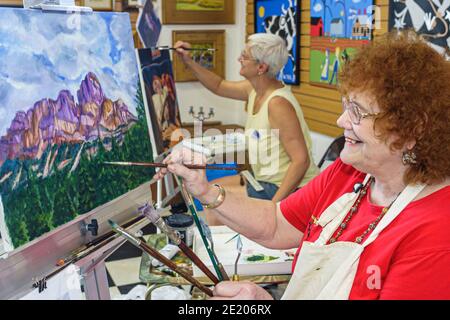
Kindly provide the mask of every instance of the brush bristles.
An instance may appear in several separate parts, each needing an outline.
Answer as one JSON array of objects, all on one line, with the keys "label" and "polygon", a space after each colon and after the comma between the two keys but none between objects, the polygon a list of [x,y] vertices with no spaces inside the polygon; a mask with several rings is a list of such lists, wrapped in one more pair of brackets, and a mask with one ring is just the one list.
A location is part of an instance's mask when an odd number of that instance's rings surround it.
[{"label": "brush bristles", "polygon": [[156,210],[150,207],[143,209],[142,211],[143,215],[144,215],[154,223],[160,218],[160,216]]}]

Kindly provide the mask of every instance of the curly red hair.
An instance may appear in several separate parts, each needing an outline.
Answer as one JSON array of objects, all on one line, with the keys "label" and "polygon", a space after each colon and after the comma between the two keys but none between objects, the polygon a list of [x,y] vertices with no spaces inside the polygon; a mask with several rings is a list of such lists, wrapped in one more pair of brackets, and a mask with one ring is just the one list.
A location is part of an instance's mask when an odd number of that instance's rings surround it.
[{"label": "curly red hair", "polygon": [[344,96],[356,91],[369,93],[377,102],[382,112],[375,120],[374,127],[380,139],[386,140],[387,137],[394,137],[394,141],[390,146],[392,150],[403,148],[407,142],[416,141],[413,150],[417,157],[417,163],[410,165],[405,174],[404,183],[423,183],[430,184],[439,182],[450,176],[450,62],[446,60],[444,55],[439,53],[433,49],[419,36],[413,30],[407,30],[400,33],[396,32],[387,33],[375,39],[371,44],[364,47],[347,63],[343,67],[339,75],[340,91]]}]

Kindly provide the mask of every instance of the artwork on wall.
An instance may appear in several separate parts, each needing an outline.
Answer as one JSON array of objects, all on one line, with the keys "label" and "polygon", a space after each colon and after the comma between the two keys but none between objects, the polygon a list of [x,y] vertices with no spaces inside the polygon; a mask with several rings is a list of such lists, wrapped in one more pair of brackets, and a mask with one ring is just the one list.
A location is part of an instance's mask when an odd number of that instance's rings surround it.
[{"label": "artwork on wall", "polygon": [[[180,40],[191,43],[193,48],[213,48],[217,51],[191,51],[191,55],[193,59],[204,67],[225,78],[225,30],[199,30],[197,31],[173,31],[172,34],[173,44]],[[175,53],[174,55],[174,71],[175,81],[179,82],[192,81],[198,81],[192,73],[183,63]]]},{"label": "artwork on wall", "polygon": [[140,5],[139,0],[123,0],[123,8],[127,10],[130,9],[135,9],[139,8]]},{"label": "artwork on wall", "polygon": [[182,137],[181,134],[181,124],[179,107],[177,99],[176,91],[169,51],[167,50],[153,50],[149,49],[138,49],[138,53],[143,91],[145,90],[146,98],[146,107],[149,112],[156,151],[160,154],[177,144]]},{"label": "artwork on wall", "polygon": [[450,49],[450,1],[425,1],[411,0],[409,1],[389,1],[389,30],[395,29],[400,30],[409,28],[414,30],[425,38],[434,49],[443,54],[446,49]]},{"label": "artwork on wall", "polygon": [[235,24],[235,0],[165,0],[162,2],[163,22],[165,24]]},{"label": "artwork on wall", "polygon": [[0,232],[6,248],[17,248],[82,214],[86,213],[132,190],[151,179],[154,171],[146,168],[119,168],[103,165],[103,161],[153,161],[150,138],[139,80],[139,76],[128,14],[101,12],[78,16],[70,14],[8,8],[0,9],[0,71],[0,198]]},{"label": "artwork on wall", "polygon": [[17,7],[23,7],[23,0],[0,0],[0,6]]},{"label": "artwork on wall", "polygon": [[161,23],[155,12],[152,2],[153,1],[147,0],[142,11],[139,14],[137,21],[137,31],[142,42],[145,48],[150,48],[156,46],[160,35],[161,29]]},{"label": "artwork on wall", "polygon": [[263,32],[275,34],[285,39],[289,53],[289,57],[288,61],[277,78],[287,84],[299,84],[299,48],[300,50],[299,41],[299,23],[298,19],[299,13],[298,0],[255,0],[255,33],[259,33]]},{"label": "artwork on wall", "polygon": [[114,7],[114,1],[112,0],[82,0],[82,6],[90,7],[94,10],[99,11],[112,11]]},{"label": "artwork on wall", "polygon": [[310,34],[311,38],[310,51],[310,84],[332,87],[336,86],[338,82],[337,76],[341,65],[354,54],[358,48],[368,43],[372,37],[372,29],[375,9],[371,0],[311,0],[311,7]]}]

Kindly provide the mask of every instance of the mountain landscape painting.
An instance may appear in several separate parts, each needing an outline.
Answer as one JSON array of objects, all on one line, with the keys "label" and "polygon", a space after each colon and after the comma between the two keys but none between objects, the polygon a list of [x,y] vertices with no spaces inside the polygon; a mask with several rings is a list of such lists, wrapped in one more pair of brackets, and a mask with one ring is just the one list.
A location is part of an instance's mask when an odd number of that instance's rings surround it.
[{"label": "mountain landscape painting", "polygon": [[103,165],[105,161],[152,161],[153,156],[140,85],[129,16],[124,13],[103,12],[84,15],[60,13],[46,13],[41,11],[3,7],[0,11],[0,229],[4,247],[8,250],[19,247],[55,228],[116,198],[150,180],[154,172],[151,168],[115,167]]}]

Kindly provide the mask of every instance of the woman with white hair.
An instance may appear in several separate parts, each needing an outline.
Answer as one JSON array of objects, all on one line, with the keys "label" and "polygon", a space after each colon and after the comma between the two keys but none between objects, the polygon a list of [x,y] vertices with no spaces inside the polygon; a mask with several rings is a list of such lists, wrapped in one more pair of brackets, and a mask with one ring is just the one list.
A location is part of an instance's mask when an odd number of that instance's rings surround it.
[{"label": "woman with white hair", "polygon": [[[248,41],[238,59],[241,65],[240,74],[246,80],[238,81],[227,81],[193,61],[190,56],[189,51],[183,48],[190,48],[190,44],[179,40],[175,45],[179,56],[185,64],[205,87],[217,95],[247,102],[247,110],[248,116],[245,129],[249,140],[249,152],[251,165],[254,176],[265,189],[262,191],[256,192],[249,183],[247,187],[247,193],[251,197],[269,200],[277,202],[283,199],[299,187],[303,186],[315,176],[319,170],[312,160],[311,151],[311,138],[299,104],[289,88],[276,79],[277,75],[287,62],[288,53],[284,39],[276,35],[264,33],[259,33],[248,36]],[[222,179],[221,184],[227,186],[238,185],[238,177],[227,177]]]}]

